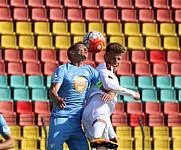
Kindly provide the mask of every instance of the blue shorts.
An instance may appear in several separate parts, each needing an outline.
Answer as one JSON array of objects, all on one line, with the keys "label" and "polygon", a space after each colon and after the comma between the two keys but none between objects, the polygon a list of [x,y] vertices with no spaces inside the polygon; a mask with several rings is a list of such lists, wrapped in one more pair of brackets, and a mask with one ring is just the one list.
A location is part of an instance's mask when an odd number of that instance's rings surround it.
[{"label": "blue shorts", "polygon": [[66,142],[70,150],[89,150],[87,139],[86,140],[85,134],[82,129],[82,127],[80,121],[77,120],[79,119],[74,119],[68,118],[70,119],[64,118],[59,118],[51,117],[50,122],[48,139],[47,148],[47,150],[63,150],[63,146],[64,142]]}]

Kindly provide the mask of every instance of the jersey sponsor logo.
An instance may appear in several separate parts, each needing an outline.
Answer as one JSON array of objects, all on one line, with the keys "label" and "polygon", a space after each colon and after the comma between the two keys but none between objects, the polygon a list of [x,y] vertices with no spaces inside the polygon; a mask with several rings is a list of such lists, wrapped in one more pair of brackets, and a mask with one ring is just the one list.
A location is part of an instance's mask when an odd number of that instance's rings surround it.
[{"label": "jersey sponsor logo", "polygon": [[3,128],[2,126],[3,132],[9,132],[10,130],[11,129],[7,126],[3,126]]},{"label": "jersey sponsor logo", "polygon": [[81,76],[76,76],[74,79],[74,86],[76,91],[80,93],[84,93],[82,92],[84,91],[86,87],[86,83],[87,81],[85,77]]}]

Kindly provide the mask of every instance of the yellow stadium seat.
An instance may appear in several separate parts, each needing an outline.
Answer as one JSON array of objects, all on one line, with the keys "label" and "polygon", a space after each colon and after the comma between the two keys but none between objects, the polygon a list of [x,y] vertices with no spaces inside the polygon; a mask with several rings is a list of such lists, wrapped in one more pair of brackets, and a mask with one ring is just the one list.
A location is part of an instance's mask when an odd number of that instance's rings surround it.
[{"label": "yellow stadium seat", "polygon": [[40,141],[40,150],[46,150],[46,142],[45,144],[46,140],[45,138],[41,138]]},{"label": "yellow stadium seat", "polygon": [[118,139],[130,139],[128,140],[132,139],[132,130],[130,126],[119,126],[117,127],[116,128],[116,132]]},{"label": "yellow stadium seat", "polygon": [[179,37],[164,37],[163,42],[163,48],[166,50],[180,50]]},{"label": "yellow stadium seat", "polygon": [[158,24],[156,23],[143,23],[142,26],[142,34],[145,36],[159,36],[158,29]]},{"label": "yellow stadium seat", "polygon": [[181,146],[181,139],[173,139],[173,150],[180,150]]},{"label": "yellow stadium seat", "polygon": [[23,138],[21,141],[21,148],[19,149],[24,150],[37,150],[38,148],[38,141],[35,139],[29,139]]},{"label": "yellow stadium seat", "polygon": [[53,43],[53,39],[52,36],[39,35],[37,38],[37,48],[40,49],[54,49]]},{"label": "yellow stadium seat", "polygon": [[69,48],[71,44],[71,40],[70,36],[64,36],[66,35],[62,36],[56,36],[55,39],[55,48],[58,49],[68,49]]},{"label": "yellow stadium seat", "polygon": [[140,29],[140,24],[138,23],[125,23],[124,26],[124,34],[127,36],[141,36]]},{"label": "yellow stadium seat", "polygon": [[[43,126],[41,128],[41,138],[47,138],[45,136],[45,132]],[[46,126],[47,133],[48,135],[49,130],[49,126]]]},{"label": "yellow stadium seat", "polygon": [[88,31],[98,31],[104,35],[105,37],[104,28],[104,24],[99,22],[89,22],[88,25]]},{"label": "yellow stadium seat", "polygon": [[[142,139],[135,139],[135,150],[143,150],[143,143]],[[144,150],[152,150],[151,143],[151,141],[149,140],[144,140]]]},{"label": "yellow stadium seat", "polygon": [[39,127],[37,126],[25,126],[21,127],[23,128],[23,137],[29,139],[36,139],[36,140],[40,139],[39,131]]},{"label": "yellow stadium seat", "polygon": [[125,41],[125,37],[123,36],[111,36],[109,42],[118,42],[124,46],[126,46]]},{"label": "yellow stadium seat", "polygon": [[[143,137],[142,136],[141,127],[140,126],[136,126],[135,128],[134,126],[134,138],[137,139],[142,139]],[[151,134],[150,127],[149,126],[145,126],[143,127],[144,129],[144,133],[146,141],[147,140],[151,140],[151,136],[150,132]]]},{"label": "yellow stadium seat", "polygon": [[143,43],[143,37],[137,36],[129,36],[128,39],[128,43],[127,47],[130,49],[134,49],[143,50],[145,49]]},{"label": "yellow stadium seat", "polygon": [[178,28],[178,35],[181,36],[181,23],[179,23]]},{"label": "yellow stadium seat", "polygon": [[12,126],[8,126],[10,127],[13,138],[19,140],[21,139],[21,127],[18,125],[14,125]]},{"label": "yellow stadium seat", "polygon": [[30,35],[20,35],[19,38],[19,48],[24,49],[36,49],[34,36]]},{"label": "yellow stadium seat", "polygon": [[173,23],[160,23],[160,35],[163,36],[177,36],[176,31],[176,25]]},{"label": "yellow stadium seat", "polygon": [[106,25],[106,34],[110,36],[123,36],[124,35],[122,29],[122,24],[120,23],[108,22]]},{"label": "yellow stadium seat", "polygon": [[7,48],[18,49],[17,43],[17,39],[16,36],[12,35],[2,35],[1,38],[1,47],[3,48]]},{"label": "yellow stadium seat", "polygon": [[73,35],[85,35],[86,33],[86,24],[82,22],[71,22],[70,25],[70,33]]},{"label": "yellow stadium seat", "polygon": [[117,150],[132,150],[133,148],[133,143],[132,139],[118,139],[118,146]]},{"label": "yellow stadium seat", "polygon": [[158,50],[162,50],[163,48],[162,49],[161,38],[158,36],[147,36],[145,39],[145,48],[149,50],[156,50],[154,49]]},{"label": "yellow stadium seat", "polygon": [[83,37],[85,37],[80,35],[75,36],[77,35],[73,36],[73,44],[75,44],[77,42],[83,41]]},{"label": "yellow stadium seat", "polygon": [[1,21],[0,24],[0,34],[6,34],[15,35],[13,22],[11,22]]},{"label": "yellow stadium seat", "polygon": [[174,126],[172,127],[171,128],[171,137],[174,139],[180,139],[181,141],[181,126]]},{"label": "yellow stadium seat", "polygon": [[16,22],[16,33],[22,35],[33,35],[32,28],[32,23],[30,22]]},{"label": "yellow stadium seat", "polygon": [[153,145],[154,145],[153,149],[156,150],[170,150],[170,141],[167,139],[154,139]]},{"label": "yellow stadium seat", "polygon": [[50,28],[50,23],[48,22],[35,22],[34,25],[34,33],[37,35],[51,35]]},{"label": "yellow stadium seat", "polygon": [[52,31],[54,35],[70,35],[70,33],[68,31],[68,23],[66,22],[53,22],[52,25]]},{"label": "yellow stadium seat", "polygon": [[169,133],[169,128],[166,126],[154,126],[153,129],[153,138],[156,139],[166,139],[170,140]]}]

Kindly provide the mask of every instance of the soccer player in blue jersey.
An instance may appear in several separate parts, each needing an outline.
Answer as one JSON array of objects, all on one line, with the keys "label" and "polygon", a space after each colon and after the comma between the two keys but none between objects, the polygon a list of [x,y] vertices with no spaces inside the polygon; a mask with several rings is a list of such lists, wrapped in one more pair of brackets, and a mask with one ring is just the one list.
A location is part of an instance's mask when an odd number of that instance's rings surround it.
[{"label": "soccer player in blue jersey", "polygon": [[[100,83],[99,74],[95,69],[88,65],[85,65],[84,62],[88,56],[88,50],[83,43],[76,43],[68,49],[67,54],[70,62],[59,66],[54,73],[52,77],[52,81],[49,93],[50,98],[53,102],[53,108],[51,113],[51,117],[49,127],[49,132],[48,139],[47,150],[63,150],[63,146],[64,142],[66,142],[70,150],[89,150],[87,140],[81,126],[82,113],[83,111],[86,98],[86,94],[89,87],[91,83],[95,85],[99,86]],[[109,100],[110,98],[108,94],[101,97],[105,100]]]},{"label": "soccer player in blue jersey", "polygon": [[9,149],[14,147],[15,145],[13,137],[12,137],[10,129],[7,124],[2,114],[0,114],[0,133],[5,140],[4,142],[0,143],[0,150]]}]

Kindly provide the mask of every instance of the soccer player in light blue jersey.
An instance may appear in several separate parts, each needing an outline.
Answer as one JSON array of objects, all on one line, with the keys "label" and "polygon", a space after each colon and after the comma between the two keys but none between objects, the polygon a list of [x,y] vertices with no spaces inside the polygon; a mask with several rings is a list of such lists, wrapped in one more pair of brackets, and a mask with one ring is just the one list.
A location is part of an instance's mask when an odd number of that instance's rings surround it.
[{"label": "soccer player in light blue jersey", "polygon": [[2,114],[0,114],[0,133],[5,140],[4,142],[0,143],[0,150],[9,149],[14,147],[15,145],[13,137],[12,137],[10,129],[7,124]]},{"label": "soccer player in light blue jersey", "polygon": [[[99,73],[95,69],[88,65],[85,65],[84,62],[88,56],[88,51],[84,44],[79,42],[70,47],[67,52],[68,57],[71,62],[59,66],[54,73],[52,77],[52,81],[49,93],[50,98],[53,102],[53,109],[51,113],[51,117],[49,127],[49,132],[48,139],[47,150],[63,150],[63,146],[64,142],[66,142],[70,150],[89,150],[87,140],[81,126],[82,112],[83,112],[86,96],[87,91],[91,84],[99,86],[100,80]],[[105,100],[109,100],[110,98],[108,94],[101,97]]]}]

